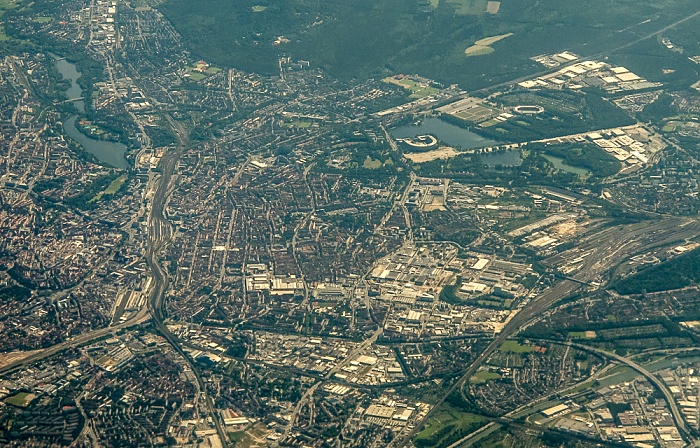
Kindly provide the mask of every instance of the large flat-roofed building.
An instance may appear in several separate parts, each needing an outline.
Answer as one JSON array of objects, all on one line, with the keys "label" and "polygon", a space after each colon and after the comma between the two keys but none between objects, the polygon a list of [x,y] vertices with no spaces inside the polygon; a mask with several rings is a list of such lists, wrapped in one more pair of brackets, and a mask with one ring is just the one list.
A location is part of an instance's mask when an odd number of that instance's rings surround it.
[{"label": "large flat-roofed building", "polygon": [[372,404],[374,405],[370,405],[365,413],[366,416],[384,419],[391,419],[395,411],[395,408],[387,406]]},{"label": "large flat-roofed building", "polygon": [[560,404],[541,411],[544,416],[549,418],[550,417],[557,415],[568,410],[569,410],[569,406],[565,404]]},{"label": "large flat-roofed building", "polygon": [[490,260],[485,258],[481,258],[473,265],[472,265],[471,269],[478,270],[483,270],[488,264]]}]

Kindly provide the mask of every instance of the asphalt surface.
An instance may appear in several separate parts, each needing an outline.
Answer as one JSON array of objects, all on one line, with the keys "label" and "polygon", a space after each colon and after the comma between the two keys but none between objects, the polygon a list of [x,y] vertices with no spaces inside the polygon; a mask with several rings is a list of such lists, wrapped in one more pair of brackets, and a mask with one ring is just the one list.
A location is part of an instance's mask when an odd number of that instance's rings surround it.
[{"label": "asphalt surface", "polygon": [[229,447],[227,434],[222,425],[212,399],[208,393],[200,371],[192,358],[183,349],[176,337],[172,334],[164,323],[164,303],[169,284],[168,274],[161,265],[159,261],[159,255],[172,238],[173,230],[164,213],[168,197],[171,191],[170,183],[179,158],[189,142],[188,132],[168,114],[166,118],[177,135],[180,144],[176,150],[166,153],[161,159],[159,166],[162,173],[155,193],[153,197],[151,211],[148,221],[148,244],[145,258],[147,264],[153,275],[153,288],[148,303],[148,309],[158,332],[165,338],[175,351],[185,359],[196,378],[198,388],[216,428],[223,447]]},{"label": "asphalt surface", "polygon": [[460,389],[497,348],[509,337],[542,315],[562,300],[582,288],[584,284],[599,277],[625,260],[638,253],[647,251],[655,247],[671,244],[700,234],[700,224],[697,220],[680,218],[666,218],[656,222],[635,224],[608,228],[584,238],[577,247],[547,260],[548,264],[555,265],[578,256],[582,253],[588,253],[578,271],[570,276],[575,280],[564,280],[546,289],[528,303],[506,324],[502,330],[478,357],[471,364],[460,378],[442,397],[423,419],[410,433],[402,438],[396,446],[402,447],[406,445],[453,392]]}]

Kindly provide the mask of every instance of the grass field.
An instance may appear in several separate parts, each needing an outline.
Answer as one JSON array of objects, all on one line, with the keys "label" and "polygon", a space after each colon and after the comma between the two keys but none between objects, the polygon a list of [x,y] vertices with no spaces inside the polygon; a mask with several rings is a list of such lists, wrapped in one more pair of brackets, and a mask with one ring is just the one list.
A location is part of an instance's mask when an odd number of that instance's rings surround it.
[{"label": "grass field", "polygon": [[514,353],[529,353],[534,351],[534,346],[522,345],[516,341],[510,340],[506,340],[499,348],[500,351]]},{"label": "grass field", "polygon": [[669,125],[664,125],[662,129],[663,132],[675,132],[676,128],[675,126]]},{"label": "grass field", "polygon": [[440,89],[425,85],[420,84],[412,80],[408,79],[404,79],[400,80],[390,77],[383,80],[385,82],[401,86],[411,92],[410,98],[421,98],[432,95],[440,91]]},{"label": "grass field", "polygon": [[478,15],[483,14],[487,12],[488,0],[446,0],[455,7],[455,12],[459,15]]},{"label": "grass field", "polygon": [[208,77],[216,74],[222,71],[222,69],[217,67],[203,65],[198,63],[193,66],[185,66],[186,73],[189,78],[197,82],[207,78]]},{"label": "grass field", "polygon": [[486,371],[480,371],[473,375],[470,379],[470,383],[475,384],[480,384],[488,382],[490,380],[496,379],[500,379],[501,377],[500,375],[494,372]]},{"label": "grass field", "polygon": [[494,48],[487,46],[486,47],[482,46],[476,46],[476,45],[466,49],[465,52],[466,56],[469,57],[481,56],[490,54],[494,52]]},{"label": "grass field", "polygon": [[127,175],[122,175],[110,183],[110,184],[105,190],[100,192],[87,202],[91,203],[99,201],[104,195],[112,195],[116,193],[124,184],[127,181],[128,177]]},{"label": "grass field", "polygon": [[188,70],[187,75],[188,73],[189,78],[195,81],[200,81],[206,78],[207,76],[203,73],[202,73],[191,71]]},{"label": "grass field", "polygon": [[497,42],[513,35],[513,33],[509,33],[485,38],[476,41],[475,44],[469,47],[465,51],[466,57],[485,55],[492,53],[496,50],[490,46]]},{"label": "grass field", "polygon": [[9,397],[5,399],[5,403],[13,405],[19,407],[24,407],[28,406],[35,397],[33,394],[23,392],[16,395]]},{"label": "grass field", "polygon": [[418,448],[441,447],[447,446],[482,426],[487,421],[482,417],[475,414],[461,412],[445,405],[445,410],[440,412],[430,419],[423,430],[414,437],[413,442]]},{"label": "grass field", "polygon": [[573,339],[592,339],[596,338],[596,332],[594,331],[580,331],[576,332],[569,332],[569,337]]},{"label": "grass field", "polygon": [[466,121],[477,122],[484,120],[488,118],[492,115],[492,109],[481,106],[477,106],[461,111],[453,115]]},{"label": "grass field", "polygon": [[500,123],[500,121],[494,119],[490,119],[492,120],[489,120],[479,124],[480,127],[485,128],[491,127]]},{"label": "grass field", "polygon": [[294,120],[296,121],[293,121],[288,123],[284,123],[283,126],[290,127],[306,128],[310,127],[312,123],[308,121]]},{"label": "grass field", "polygon": [[374,159],[372,158],[368,155],[365,160],[363,164],[363,168],[370,169],[376,169],[380,168],[383,164],[382,164],[381,160]]}]

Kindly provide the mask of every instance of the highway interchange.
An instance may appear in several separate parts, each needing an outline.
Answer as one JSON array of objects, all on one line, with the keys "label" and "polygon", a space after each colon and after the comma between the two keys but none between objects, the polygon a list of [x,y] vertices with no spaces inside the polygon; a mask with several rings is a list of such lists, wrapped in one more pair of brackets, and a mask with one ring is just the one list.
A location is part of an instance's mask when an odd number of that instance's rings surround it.
[{"label": "highway interchange", "polygon": [[[415,429],[400,441],[397,446],[405,446],[447,398],[453,392],[461,389],[467,381],[503,342],[562,301],[593,282],[605,283],[613,271],[632,256],[681,243],[700,234],[700,221],[693,219],[660,217],[657,221],[605,228],[583,238],[575,248],[547,259],[544,264],[556,270],[585,254],[582,263],[565,279],[544,290],[523,307],[464,372]],[[227,438],[197,366],[165,324],[164,300],[169,286],[168,274],[160,263],[159,256],[173,236],[173,230],[164,213],[175,169],[182,151],[189,146],[188,131],[170,116],[165,116],[179,139],[178,148],[165,154],[160,161],[161,174],[151,201],[151,208],[148,219],[148,244],[145,258],[153,278],[147,306],[132,315],[127,321],[79,335],[1,367],[0,374],[7,373],[70,348],[80,347],[123,330],[152,321],[157,330],[186,361],[196,378],[198,389],[223,445],[227,447]],[[627,359],[594,348],[573,345],[628,365],[647,377],[664,392],[680,430],[686,438],[692,440],[692,436],[685,424],[672,398],[667,395],[667,390],[657,384],[658,380],[641,366]],[[700,15],[698,11],[679,21],[627,45],[651,38],[677,25]],[[511,84],[519,80],[513,80],[502,85]],[[376,340],[377,334],[370,341]]]},{"label": "highway interchange", "polygon": [[[700,222],[694,219],[666,218],[650,223],[644,223],[606,228],[583,239],[577,247],[551,258],[545,262],[553,266],[560,265],[583,252],[588,252],[584,262],[570,280],[566,279],[546,289],[527,304],[505,325],[503,329],[465,371],[461,377],[455,382],[415,428],[399,441],[396,446],[406,446],[409,442],[422,428],[423,424],[429,420],[452,393],[461,390],[469,379],[489,357],[505,340],[536,320],[562,300],[572,295],[590,282],[600,278],[607,272],[636,254],[644,253],[658,247],[666,247],[696,236],[700,233]],[[635,369],[642,373],[642,367],[637,364]],[[689,431],[683,435],[690,438]]]},{"label": "highway interchange", "polygon": [[[583,236],[576,247],[546,259],[544,263],[554,270],[565,266],[575,259],[584,258],[569,277],[545,289],[522,308],[509,322],[444,395],[422,422],[426,422],[451,393],[461,389],[466,382],[505,340],[536,320],[563,300],[595,281],[603,284],[611,271],[635,255],[649,252],[661,248],[665,249],[681,243],[700,234],[700,223],[695,219],[661,218],[655,221],[596,229],[591,234]],[[146,260],[153,276],[148,305],[125,322],[83,334],[0,368],[0,373],[5,373],[70,348],[82,346],[121,330],[142,324],[152,319],[157,330],[186,361],[196,378],[199,392],[225,446],[225,432],[197,367],[174,335],[169,331],[164,323],[164,299],[169,286],[168,274],[159,262],[159,255],[172,238],[173,231],[163,212],[172,188],[171,181],[180,155],[187,144],[186,131],[173,119],[171,123],[181,141],[179,148],[164,155],[161,161],[161,171],[151,203],[151,209],[148,220],[148,246]],[[691,437],[689,431],[681,424],[682,418],[669,400],[674,415],[685,437]],[[605,352],[605,356],[627,364],[644,375],[643,367],[631,364],[629,360],[616,359],[614,355]],[[415,429],[404,438],[398,446],[405,445],[422,426],[417,424]],[[596,351],[588,346],[589,351]]]}]

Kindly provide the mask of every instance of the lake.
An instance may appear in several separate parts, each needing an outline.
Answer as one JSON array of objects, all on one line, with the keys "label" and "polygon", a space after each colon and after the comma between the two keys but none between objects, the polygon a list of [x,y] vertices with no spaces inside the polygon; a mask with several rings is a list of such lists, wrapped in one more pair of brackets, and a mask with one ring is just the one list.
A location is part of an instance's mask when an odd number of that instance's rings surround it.
[{"label": "lake", "polygon": [[[75,124],[79,116],[73,115],[64,124],[65,133],[71,138],[76,141],[87,151],[96,157],[99,161],[117,168],[125,169],[129,168],[129,164],[125,158],[127,148],[124,144],[113,142],[93,139],[85,135],[79,131]],[[72,83],[66,92],[68,99],[74,99],[83,97],[82,89],[77,82],[81,75],[74,64],[69,62],[65,59],[56,57],[56,68],[61,74],[64,80],[68,80]],[[83,100],[79,100],[72,103],[80,113],[85,113],[85,104]]]},{"label": "lake", "polygon": [[93,139],[88,137],[78,130],[75,124],[78,116],[74,115],[67,120],[64,124],[65,133],[71,138],[76,141],[99,160],[102,162],[117,168],[125,169],[129,168],[129,164],[124,156],[128,147],[120,143]]},{"label": "lake", "polygon": [[391,130],[391,134],[396,138],[410,138],[422,135],[429,134],[433,135],[446,144],[457,148],[466,149],[471,149],[497,145],[497,142],[484,138],[473,132],[451,124],[436,118],[427,118],[417,125],[402,126]]},{"label": "lake", "polygon": [[502,151],[481,154],[479,157],[484,164],[490,167],[493,167],[498,165],[505,166],[520,166],[522,162],[520,151],[516,150],[506,150]]},{"label": "lake", "polygon": [[[75,65],[69,62],[64,58],[56,58],[56,68],[62,76],[64,80],[69,80],[71,84],[67,91],[65,92],[68,99],[82,98],[82,89],[77,81],[81,76]],[[72,103],[79,113],[85,113],[85,105],[84,100],[79,100]]]},{"label": "lake", "polygon": [[576,174],[580,176],[584,176],[591,175],[589,171],[585,169],[565,164],[564,159],[559,157],[548,155],[544,155],[545,158],[551,162],[554,166],[556,168],[563,171]]},{"label": "lake", "polygon": [[[427,118],[417,125],[409,125],[396,128],[390,131],[395,138],[411,138],[421,135],[430,134],[436,137],[441,141],[453,147],[461,149],[471,149],[497,146],[499,142],[488,139],[466,129],[451,124],[437,118]],[[518,166],[522,164],[522,159],[518,150],[508,150],[482,154],[480,156],[483,163],[490,167],[498,165],[507,166]]]}]

